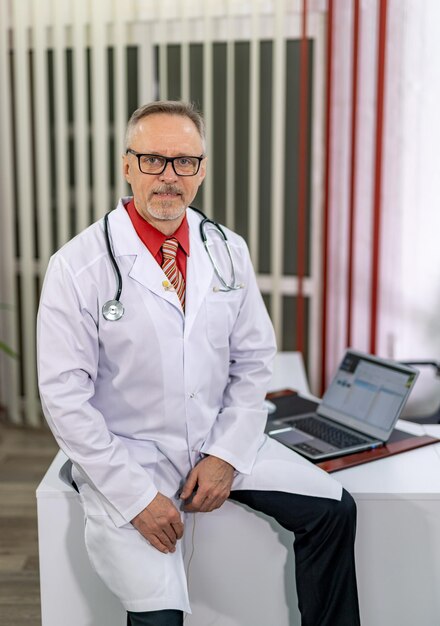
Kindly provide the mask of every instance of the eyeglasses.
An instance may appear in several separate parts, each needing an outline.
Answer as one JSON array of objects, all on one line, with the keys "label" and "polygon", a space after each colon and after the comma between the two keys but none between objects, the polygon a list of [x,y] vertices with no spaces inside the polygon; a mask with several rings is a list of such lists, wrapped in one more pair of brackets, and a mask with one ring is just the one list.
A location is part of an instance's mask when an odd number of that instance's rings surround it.
[{"label": "eyeglasses", "polygon": [[174,171],[178,176],[194,176],[199,172],[201,161],[205,158],[203,154],[201,157],[191,156],[187,156],[167,157],[155,154],[146,154],[138,153],[131,149],[127,149],[126,152],[134,155],[137,159],[140,172],[151,175],[158,175],[164,172],[168,163],[171,163]]}]

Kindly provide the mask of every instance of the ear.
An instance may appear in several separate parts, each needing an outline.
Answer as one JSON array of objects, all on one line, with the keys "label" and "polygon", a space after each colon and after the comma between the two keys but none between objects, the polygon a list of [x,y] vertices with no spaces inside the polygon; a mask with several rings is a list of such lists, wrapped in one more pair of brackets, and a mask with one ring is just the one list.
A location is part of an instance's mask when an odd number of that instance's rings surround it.
[{"label": "ear", "polygon": [[205,157],[201,163],[200,169],[199,172],[199,185],[202,183],[206,175],[206,170],[208,157]]},{"label": "ear", "polygon": [[127,154],[123,154],[122,157],[122,173],[124,177],[129,184],[131,184],[131,180],[130,163]]}]

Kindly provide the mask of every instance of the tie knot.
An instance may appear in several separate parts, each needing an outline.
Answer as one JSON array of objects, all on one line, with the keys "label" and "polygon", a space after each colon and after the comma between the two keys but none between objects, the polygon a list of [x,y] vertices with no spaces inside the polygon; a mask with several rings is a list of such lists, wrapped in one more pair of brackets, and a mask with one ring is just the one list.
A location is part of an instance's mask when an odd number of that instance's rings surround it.
[{"label": "tie knot", "polygon": [[172,238],[165,240],[162,246],[162,252],[165,260],[166,259],[175,259],[178,247],[178,242],[175,238]]}]

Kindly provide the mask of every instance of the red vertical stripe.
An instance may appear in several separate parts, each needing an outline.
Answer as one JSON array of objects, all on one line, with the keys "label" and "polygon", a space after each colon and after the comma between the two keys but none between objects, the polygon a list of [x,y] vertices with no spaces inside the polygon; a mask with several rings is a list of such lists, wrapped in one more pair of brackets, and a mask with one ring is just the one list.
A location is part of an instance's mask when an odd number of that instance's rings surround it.
[{"label": "red vertical stripe", "polygon": [[357,122],[358,100],[358,77],[359,55],[360,19],[360,0],[354,0],[353,39],[352,62],[352,105],[351,128],[351,153],[349,203],[348,232],[348,256],[347,279],[347,311],[346,334],[346,346],[351,346],[352,342],[352,328],[353,294],[354,260],[354,230],[356,215],[356,181],[357,175],[356,171],[357,155]]},{"label": "red vertical stripe", "polygon": [[321,370],[320,374],[321,388],[321,395],[323,394],[326,384],[327,337],[328,303],[329,244],[330,222],[330,192],[331,158],[332,114],[333,74],[333,44],[334,22],[334,9],[333,0],[328,0],[327,33],[327,43],[326,56],[327,60],[326,75],[326,89],[325,136],[325,163],[324,186],[323,229],[322,274],[322,306],[321,329]]},{"label": "red vertical stripe", "polygon": [[298,212],[297,231],[298,235],[297,244],[297,272],[298,282],[296,328],[296,342],[297,350],[304,353],[304,337],[305,327],[304,320],[305,314],[304,310],[305,306],[303,289],[306,261],[306,220],[308,148],[307,144],[308,136],[308,104],[309,65],[308,52],[307,27],[307,0],[303,0],[302,9],[302,31],[300,53],[300,99],[299,122],[299,154],[298,177]]},{"label": "red vertical stripe", "polygon": [[375,167],[374,195],[373,218],[372,247],[371,280],[370,338],[370,352],[375,354],[377,349],[379,291],[380,263],[381,208],[383,161],[384,108],[385,98],[385,81],[386,47],[387,7],[387,0],[380,0],[378,28],[377,85],[376,124]]}]

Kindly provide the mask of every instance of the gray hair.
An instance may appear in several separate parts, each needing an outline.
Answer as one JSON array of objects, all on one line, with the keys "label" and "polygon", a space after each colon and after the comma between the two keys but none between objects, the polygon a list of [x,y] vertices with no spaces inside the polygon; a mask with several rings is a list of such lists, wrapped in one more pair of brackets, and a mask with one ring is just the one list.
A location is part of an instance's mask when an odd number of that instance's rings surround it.
[{"label": "gray hair", "polygon": [[163,114],[176,115],[189,118],[194,124],[201,138],[204,154],[206,150],[206,140],[205,125],[203,117],[192,102],[163,100],[161,101],[155,101],[142,106],[133,112],[127,124],[125,139],[125,146],[127,150],[130,146],[133,132],[138,123],[144,118],[150,115],[157,114]]}]

